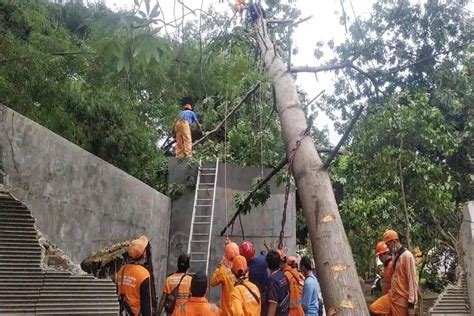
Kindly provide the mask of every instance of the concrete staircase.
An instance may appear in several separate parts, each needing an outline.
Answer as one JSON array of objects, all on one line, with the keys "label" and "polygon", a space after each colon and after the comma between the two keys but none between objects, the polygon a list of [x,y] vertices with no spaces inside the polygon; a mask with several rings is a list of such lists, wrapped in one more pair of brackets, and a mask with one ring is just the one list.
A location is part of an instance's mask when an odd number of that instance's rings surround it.
[{"label": "concrete staircase", "polygon": [[435,303],[431,309],[430,307],[429,315],[438,316],[466,316],[471,315],[471,308],[469,304],[469,300],[466,279],[464,274],[457,285],[451,285],[446,288],[440,295]]},{"label": "concrete staircase", "polygon": [[101,280],[88,275],[73,275],[68,272],[45,270],[41,268],[42,249],[37,239],[37,233],[34,226],[35,220],[26,206],[6,192],[0,190],[0,314],[14,314],[59,315],[118,315],[118,304],[115,292],[115,285],[109,280]]}]

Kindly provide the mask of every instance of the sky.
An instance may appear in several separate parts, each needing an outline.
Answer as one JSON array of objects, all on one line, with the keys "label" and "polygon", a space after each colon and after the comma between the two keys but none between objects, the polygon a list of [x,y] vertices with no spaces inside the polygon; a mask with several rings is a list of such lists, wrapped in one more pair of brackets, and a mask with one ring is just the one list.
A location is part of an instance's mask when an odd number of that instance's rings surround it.
[{"label": "sky", "polygon": [[[316,60],[313,54],[316,42],[321,41],[326,43],[331,39],[337,44],[345,41],[345,31],[344,26],[339,24],[339,18],[341,14],[341,1],[345,6],[345,10],[352,22],[355,18],[350,5],[350,0],[285,0],[301,10],[301,16],[306,17],[312,15],[311,19],[301,24],[293,32],[293,47],[298,48],[298,53],[292,56],[292,64],[297,67],[306,65],[315,66],[322,64],[333,56],[330,51],[325,51],[322,59]],[[311,73],[299,73],[296,82],[308,95],[310,100],[323,90],[332,91],[333,87],[334,73],[329,72],[325,73],[318,73],[317,77]],[[333,128],[333,121],[326,116],[324,112],[319,111],[314,124],[319,129],[326,127],[329,132],[329,141],[335,146],[341,137]],[[374,0],[352,0],[355,15],[363,17],[369,15]],[[203,8],[208,8],[211,4],[218,12],[230,10],[229,6],[234,4],[234,0],[203,0]],[[133,0],[104,0],[109,7],[119,9],[129,9],[133,7]],[[160,3],[167,21],[173,20],[173,12],[174,0],[161,0]],[[200,8],[202,2],[198,0],[182,0],[191,9]],[[192,14],[188,17],[192,20]]]}]

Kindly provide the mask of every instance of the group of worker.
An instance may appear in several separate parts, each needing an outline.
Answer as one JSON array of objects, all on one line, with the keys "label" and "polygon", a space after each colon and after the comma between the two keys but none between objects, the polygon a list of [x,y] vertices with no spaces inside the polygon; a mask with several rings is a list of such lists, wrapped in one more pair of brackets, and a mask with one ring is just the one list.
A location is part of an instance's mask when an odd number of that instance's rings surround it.
[{"label": "group of worker", "polygon": [[416,314],[416,309],[418,289],[416,274],[415,259],[412,253],[402,245],[399,239],[398,233],[393,230],[387,230],[383,236],[383,240],[377,243],[376,248],[376,254],[382,262],[384,267],[383,272],[383,295],[370,305],[369,310],[372,316],[385,316],[389,315],[394,316],[410,316]]},{"label": "group of worker", "polygon": [[[178,257],[177,266],[177,272],[167,277],[158,309],[158,315],[165,311],[167,315],[187,316],[209,315],[238,316],[279,315],[300,316],[306,315],[315,316],[320,315],[321,308],[320,289],[319,283],[312,271],[312,263],[309,257],[302,257],[299,271],[296,257],[286,256],[282,250],[269,250],[266,254],[262,252],[255,257],[255,249],[252,243],[244,240],[239,247],[236,243],[228,241],[225,246],[223,259],[212,274],[209,284],[213,287],[221,286],[221,298],[219,307],[207,301],[208,287],[208,279],[205,272],[199,271],[191,275],[187,274],[190,267],[190,257],[186,254],[182,254]],[[128,249],[128,262],[117,273],[116,279],[121,311],[128,315],[139,315],[148,316],[153,314],[150,280],[150,274],[144,266],[146,249],[148,244],[148,239],[144,236],[130,242]]]}]

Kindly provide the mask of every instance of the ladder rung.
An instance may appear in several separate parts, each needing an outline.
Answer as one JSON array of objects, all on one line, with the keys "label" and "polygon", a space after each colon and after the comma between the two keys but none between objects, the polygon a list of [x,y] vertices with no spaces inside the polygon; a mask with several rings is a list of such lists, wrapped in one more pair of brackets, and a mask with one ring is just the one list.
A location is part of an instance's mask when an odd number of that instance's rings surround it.
[{"label": "ladder rung", "polygon": [[207,176],[214,175],[217,173],[201,173],[201,176]]},{"label": "ladder rung", "polygon": [[205,191],[213,190],[213,188],[207,188],[203,189],[196,189],[200,191],[206,190]]},{"label": "ladder rung", "polygon": [[193,236],[208,236],[208,234],[206,233],[193,233]]},{"label": "ladder rung", "polygon": [[192,255],[205,255],[208,253],[204,252],[192,252],[190,253],[192,257]]},{"label": "ladder rung", "polygon": [[191,240],[192,243],[208,243],[208,240]]},{"label": "ladder rung", "polygon": [[217,169],[215,168],[201,168],[200,171],[214,171]]},{"label": "ladder rung", "polygon": [[214,185],[214,183],[200,183],[200,185]]},{"label": "ladder rung", "polygon": [[212,203],[211,205],[196,205],[196,207],[212,207]]},{"label": "ladder rung", "polygon": [[210,224],[210,222],[194,222],[194,224],[204,224],[202,225]]},{"label": "ladder rung", "polygon": [[198,198],[197,201],[211,201],[214,199],[208,199]]},{"label": "ladder rung", "polygon": [[210,218],[210,215],[195,215],[196,218]]},{"label": "ladder rung", "polygon": [[200,260],[190,259],[190,262],[207,262],[207,260]]}]

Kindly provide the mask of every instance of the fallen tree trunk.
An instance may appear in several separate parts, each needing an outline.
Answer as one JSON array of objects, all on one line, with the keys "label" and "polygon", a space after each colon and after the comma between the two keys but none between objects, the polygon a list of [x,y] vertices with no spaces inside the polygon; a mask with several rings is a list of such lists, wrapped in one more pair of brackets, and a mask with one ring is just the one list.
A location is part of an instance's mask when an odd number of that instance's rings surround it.
[{"label": "fallen tree trunk", "polygon": [[292,168],[301,201],[304,211],[311,240],[318,278],[321,284],[322,293],[328,315],[368,315],[368,311],[357,273],[350,246],[339,213],[328,173],[321,160],[312,139],[303,135],[307,127],[305,115],[298,98],[294,80],[286,65],[280,57],[276,54],[276,50],[267,32],[266,21],[260,17],[254,22],[255,35],[261,54],[261,58],[268,74],[273,80],[277,109],[281,123],[282,135],[288,158],[299,140],[301,142],[295,156]]}]

